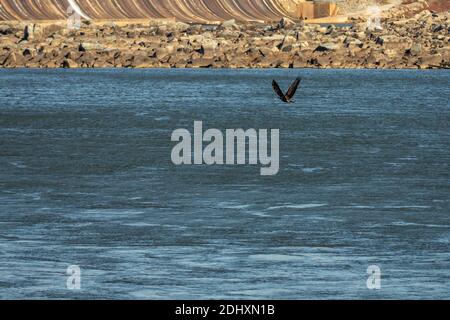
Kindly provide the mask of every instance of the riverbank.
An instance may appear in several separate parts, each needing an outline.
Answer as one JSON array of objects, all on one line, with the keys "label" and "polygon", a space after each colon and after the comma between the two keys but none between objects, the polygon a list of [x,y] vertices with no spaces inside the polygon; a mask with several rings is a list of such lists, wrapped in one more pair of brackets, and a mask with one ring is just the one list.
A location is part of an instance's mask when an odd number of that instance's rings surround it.
[{"label": "riverbank", "polygon": [[68,29],[65,21],[34,23],[16,22],[0,23],[0,67],[7,68],[23,67],[34,68],[105,68],[120,67],[143,68],[334,68],[373,68],[412,69],[450,68],[449,12],[434,13],[424,10],[411,16],[383,18],[381,28],[369,29],[366,20],[354,18],[349,24],[339,25],[307,24],[286,19],[271,24],[258,22],[239,23],[231,20],[215,25],[187,24],[170,20],[144,21],[120,21],[82,22],[79,29]]}]

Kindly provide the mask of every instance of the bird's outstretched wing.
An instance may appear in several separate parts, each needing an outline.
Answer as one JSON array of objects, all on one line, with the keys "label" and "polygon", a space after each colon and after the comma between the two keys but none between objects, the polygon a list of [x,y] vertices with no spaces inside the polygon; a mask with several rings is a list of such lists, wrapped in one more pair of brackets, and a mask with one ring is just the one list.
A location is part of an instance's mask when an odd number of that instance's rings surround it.
[{"label": "bird's outstretched wing", "polygon": [[275,92],[279,97],[281,100],[286,102],[287,100],[284,94],[280,88],[278,84],[275,80],[273,80],[272,85],[273,88]]},{"label": "bird's outstretched wing", "polygon": [[290,100],[293,98],[301,81],[301,79],[299,76],[292,84],[286,94],[287,99]]}]

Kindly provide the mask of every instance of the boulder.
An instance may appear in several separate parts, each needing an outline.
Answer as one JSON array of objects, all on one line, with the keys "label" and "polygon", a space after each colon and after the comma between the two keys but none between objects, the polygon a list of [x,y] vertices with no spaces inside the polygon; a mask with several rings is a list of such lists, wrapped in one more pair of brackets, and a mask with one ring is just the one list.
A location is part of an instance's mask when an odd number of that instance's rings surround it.
[{"label": "boulder", "polygon": [[63,68],[77,68],[78,66],[78,65],[74,60],[70,59],[64,59],[61,66]]},{"label": "boulder", "polygon": [[237,24],[235,19],[229,19],[231,20],[224,21],[221,25],[221,27],[226,29],[230,28],[234,29],[238,29],[240,27]]},{"label": "boulder", "polygon": [[321,44],[314,50],[318,52],[330,51],[334,51],[338,49],[339,49],[339,45],[335,43],[329,42]]},{"label": "boulder", "polygon": [[42,38],[43,34],[43,29],[41,25],[30,23],[31,24],[26,24],[24,28],[22,37],[21,41],[25,41]]},{"label": "boulder", "polygon": [[335,25],[332,25],[332,24],[328,26],[325,32],[326,35],[330,35],[334,33],[335,31],[336,33],[336,29]]},{"label": "boulder", "polygon": [[421,54],[422,50],[422,45],[419,43],[413,43],[410,48],[406,50],[407,55],[409,55],[416,56]]},{"label": "boulder", "polygon": [[52,36],[55,34],[59,35],[60,34],[65,34],[67,29],[60,25],[54,24],[47,26],[44,29],[44,34],[47,36]]},{"label": "boulder", "polygon": [[435,55],[428,56],[426,57],[420,58],[418,64],[421,69],[427,69],[440,67],[443,62],[442,60],[442,56],[437,54]]},{"label": "boulder", "polygon": [[78,64],[82,67],[89,67],[89,68],[93,66],[95,61],[95,55],[89,52],[84,52],[79,58],[77,61]]},{"label": "boulder", "polygon": [[293,46],[291,45],[286,45],[288,46],[284,46],[281,50],[283,52],[291,52],[293,50]]},{"label": "boulder", "polygon": [[23,56],[28,58],[32,56],[33,56],[34,49],[29,49],[27,48],[23,50],[22,54]]},{"label": "boulder", "polygon": [[375,43],[381,46],[385,49],[390,50],[404,50],[408,49],[411,45],[412,42],[411,39],[394,35],[382,35],[384,36],[379,36],[375,39]]},{"label": "boulder", "polygon": [[80,52],[82,52],[94,50],[103,50],[104,48],[105,47],[98,43],[88,42],[83,42],[82,44],[81,42],[78,48]]},{"label": "boulder", "polygon": [[3,66],[8,58],[10,54],[11,53],[3,53],[5,54],[0,54],[0,66]]},{"label": "boulder", "polygon": [[198,59],[193,59],[189,64],[190,67],[197,68],[208,68],[213,67],[214,63],[214,60],[212,59],[196,58]]},{"label": "boulder", "polygon": [[344,41],[345,46],[349,48],[353,47],[354,48],[362,48],[363,46],[363,42],[361,40],[354,38],[350,37],[346,37]]},{"label": "boulder", "polygon": [[177,22],[175,25],[175,29],[180,32],[185,32],[192,26],[186,23],[181,22]]},{"label": "boulder", "polygon": [[295,27],[296,23],[292,20],[288,18],[284,17],[279,21],[278,26],[278,28],[281,29],[286,29]]},{"label": "boulder", "polygon": [[217,49],[219,45],[218,41],[217,41],[213,39],[205,39],[201,42],[204,49],[205,50],[215,50]]},{"label": "boulder", "polygon": [[150,67],[152,63],[153,60],[146,55],[144,54],[137,54],[139,55],[135,55],[132,61],[132,67],[137,68],[143,68]]},{"label": "boulder", "polygon": [[446,29],[444,25],[442,24],[437,24],[439,25],[435,25],[432,29],[433,32],[436,33]]},{"label": "boulder", "polygon": [[2,25],[4,24],[0,25],[0,35],[9,35],[14,33],[13,29],[8,25]]},{"label": "boulder", "polygon": [[13,52],[11,52],[11,53],[7,55],[3,62],[1,64],[6,67],[15,67],[17,62],[17,57],[15,53]]}]

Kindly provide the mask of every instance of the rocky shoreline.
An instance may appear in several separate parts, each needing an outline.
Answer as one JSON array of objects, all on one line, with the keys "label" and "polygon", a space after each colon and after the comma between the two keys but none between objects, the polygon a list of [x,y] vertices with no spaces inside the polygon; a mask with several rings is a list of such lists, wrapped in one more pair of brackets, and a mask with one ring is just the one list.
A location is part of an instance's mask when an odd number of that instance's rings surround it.
[{"label": "rocky shoreline", "polygon": [[0,68],[110,68],[119,67],[142,68],[353,68],[426,69],[450,67],[450,12],[432,13],[426,9],[409,17],[393,17],[382,19],[382,29],[369,30],[365,19],[353,19],[348,25],[334,26],[307,24],[286,19],[270,24],[259,22],[241,23],[231,20],[218,25],[194,25],[171,21],[152,21],[144,23],[128,23],[84,21],[79,29],[69,30],[65,22],[55,23],[0,23]]}]

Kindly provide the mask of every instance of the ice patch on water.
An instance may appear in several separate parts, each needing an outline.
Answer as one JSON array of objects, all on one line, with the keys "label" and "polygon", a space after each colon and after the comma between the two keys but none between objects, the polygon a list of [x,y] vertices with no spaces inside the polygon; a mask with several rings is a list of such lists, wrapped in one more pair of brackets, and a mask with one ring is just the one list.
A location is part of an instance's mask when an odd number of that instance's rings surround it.
[{"label": "ice patch on water", "polygon": [[163,292],[161,294],[161,289],[159,288],[155,288],[154,290],[150,289],[147,289],[131,292],[130,295],[137,299],[148,299],[161,300],[168,299],[168,297],[167,293]]},{"label": "ice patch on water", "polygon": [[36,200],[41,200],[41,194],[38,192],[34,192],[36,193],[24,193],[23,195],[27,197],[31,197],[32,199],[38,201]]},{"label": "ice patch on water", "polygon": [[254,255],[250,255],[249,257],[250,259],[267,261],[282,262],[290,262],[304,260],[303,257],[299,256],[290,255],[278,254],[258,254]]},{"label": "ice patch on water", "polygon": [[171,119],[169,116],[164,116],[160,117],[154,118],[155,121],[159,121],[159,122],[163,121],[167,121]]},{"label": "ice patch on water", "polygon": [[219,202],[217,205],[217,207],[225,209],[240,209],[240,210],[249,208],[252,205],[244,204],[240,204],[233,202]]},{"label": "ice patch on water", "polygon": [[251,206],[249,205],[233,205],[235,206],[231,205],[233,206],[226,206],[222,208],[231,209],[236,209],[240,210],[249,208]]},{"label": "ice patch on water", "polygon": [[393,222],[392,225],[397,226],[417,226],[435,228],[450,228],[450,226],[448,225],[444,225],[426,224],[416,223],[404,222],[400,221],[398,222]]},{"label": "ice patch on water", "polygon": [[384,164],[389,165],[395,167],[400,167],[404,165],[404,163],[387,162],[384,162]]},{"label": "ice patch on water", "polygon": [[113,209],[84,209],[86,210],[76,211],[71,214],[81,219],[90,219],[94,218],[100,220],[108,220],[115,217],[132,216],[143,214],[145,212],[138,210]]},{"label": "ice patch on water", "polygon": [[254,216],[261,217],[269,217],[272,215],[264,214],[263,212],[255,211],[248,211],[247,213]]},{"label": "ice patch on water", "polygon": [[325,203],[311,203],[309,204],[289,204],[277,206],[273,206],[266,209],[270,211],[270,210],[287,209],[304,209],[322,207],[328,205]]},{"label": "ice patch on water", "polygon": [[115,209],[86,209],[88,210],[84,210],[81,212],[88,214],[97,214],[116,215],[135,215],[144,213],[143,211],[137,210],[133,210]]},{"label": "ice patch on water", "polygon": [[430,209],[433,207],[429,206],[415,205],[394,206],[388,205],[379,207],[381,206],[362,205],[351,205],[347,206],[341,206],[337,208],[343,208],[362,209],[410,209]]},{"label": "ice patch on water", "polygon": [[230,295],[237,296],[242,295],[254,297],[268,297],[277,296],[288,293],[292,292],[291,290],[285,289],[266,289],[261,288],[257,289],[250,289],[246,290],[234,291],[229,292]]},{"label": "ice patch on water", "polygon": [[134,227],[159,227],[160,225],[161,224],[156,224],[141,222],[134,222],[132,223],[126,223],[123,225]]},{"label": "ice patch on water", "polygon": [[375,207],[374,206],[360,205],[356,205],[352,206],[349,206],[344,208],[348,208],[363,209],[375,209]]},{"label": "ice patch on water", "polygon": [[323,168],[319,167],[314,167],[312,168],[304,168],[301,170],[305,173],[312,173],[319,172],[323,170]]},{"label": "ice patch on water", "polygon": [[384,209],[429,209],[433,208],[431,206],[413,205],[405,205],[403,206],[383,206]]},{"label": "ice patch on water", "polygon": [[23,163],[24,162],[19,161],[17,162],[10,162],[10,164],[18,168],[23,169],[28,167]]},{"label": "ice patch on water", "polygon": [[323,171],[323,168],[321,167],[304,167],[303,165],[299,164],[290,164],[287,166],[294,168],[299,168],[305,173],[313,173]]}]

